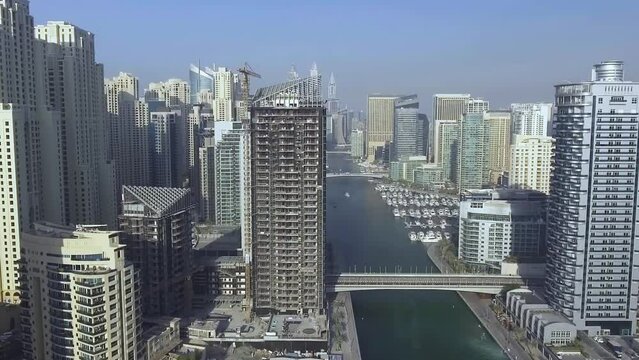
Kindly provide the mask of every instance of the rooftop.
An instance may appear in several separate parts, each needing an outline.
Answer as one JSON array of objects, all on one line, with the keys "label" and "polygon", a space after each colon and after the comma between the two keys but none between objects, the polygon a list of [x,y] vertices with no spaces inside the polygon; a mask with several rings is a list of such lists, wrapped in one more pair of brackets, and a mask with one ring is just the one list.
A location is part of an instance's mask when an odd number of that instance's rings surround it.
[{"label": "rooftop", "polygon": [[[190,190],[183,188],[168,188],[158,187],[136,186],[123,186],[123,192],[122,196],[124,205],[129,204],[141,203],[156,216],[160,217],[168,215],[173,212],[179,211],[191,206],[190,201]],[[127,211],[125,208],[124,215],[127,215]]]}]

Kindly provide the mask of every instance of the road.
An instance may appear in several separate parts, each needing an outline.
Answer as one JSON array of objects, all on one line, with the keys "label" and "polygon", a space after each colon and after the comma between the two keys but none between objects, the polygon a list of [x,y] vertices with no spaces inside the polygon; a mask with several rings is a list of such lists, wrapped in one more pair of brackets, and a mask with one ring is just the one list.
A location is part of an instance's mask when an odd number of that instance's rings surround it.
[{"label": "road", "polygon": [[[496,317],[495,313],[489,308],[490,300],[486,299],[481,299],[477,294],[471,293],[466,293],[458,292],[459,295],[494,339],[504,351],[505,354],[512,360],[534,360],[533,358],[512,335],[515,332],[510,332],[501,325]],[[438,244],[432,244],[427,246],[427,253],[430,258],[441,271],[452,271],[444,261],[440,257]]]}]

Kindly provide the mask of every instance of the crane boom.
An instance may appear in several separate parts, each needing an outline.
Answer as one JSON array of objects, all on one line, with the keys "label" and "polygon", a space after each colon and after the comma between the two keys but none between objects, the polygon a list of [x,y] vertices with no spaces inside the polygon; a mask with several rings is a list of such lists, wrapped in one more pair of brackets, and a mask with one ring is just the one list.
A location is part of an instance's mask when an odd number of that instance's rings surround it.
[{"label": "crane boom", "polygon": [[238,69],[238,72],[242,74],[241,84],[242,96],[242,102],[240,118],[243,121],[249,121],[249,98],[250,82],[249,77],[261,78],[261,75],[255,72],[248,63],[245,62],[243,66]]}]

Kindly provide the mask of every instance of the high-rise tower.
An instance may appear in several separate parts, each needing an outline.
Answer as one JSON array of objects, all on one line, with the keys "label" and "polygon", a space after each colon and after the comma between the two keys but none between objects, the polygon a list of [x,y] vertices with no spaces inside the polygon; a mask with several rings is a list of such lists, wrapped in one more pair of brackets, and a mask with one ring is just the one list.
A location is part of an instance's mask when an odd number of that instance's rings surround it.
[{"label": "high-rise tower", "polygon": [[[20,297],[16,262],[20,257],[20,233],[27,230],[31,223],[41,216],[42,210],[40,206],[41,188],[41,151],[39,115],[38,110],[46,106],[39,99],[46,99],[48,89],[44,83],[45,72],[42,58],[44,50],[43,46],[37,46],[34,35],[33,18],[29,13],[29,2],[22,0],[0,0],[0,39],[3,53],[0,57],[0,66],[3,70],[0,79],[0,124],[0,135],[3,140],[7,138],[8,146],[0,146],[0,155],[2,159],[0,166],[0,175],[5,180],[2,186],[2,193],[6,198],[0,209],[6,220],[0,223],[0,237],[6,239],[0,246],[0,301],[5,302],[18,302]],[[60,192],[61,174],[48,180],[56,182],[54,189]],[[36,81],[36,68],[40,69],[41,81]],[[52,213],[61,213],[60,207],[54,206]],[[57,128],[59,117],[57,123],[52,122],[52,128]],[[35,57],[36,49],[41,56]],[[52,146],[57,148],[57,140]]]},{"label": "high-rise tower", "polygon": [[284,313],[307,313],[318,314],[324,311],[325,153],[324,121],[325,113],[322,100],[319,75],[266,87],[256,91],[253,102],[251,126],[252,223],[252,278],[254,307],[258,312],[269,311]]},{"label": "high-rise tower", "polygon": [[395,101],[398,96],[390,95],[368,95],[368,115],[367,138],[367,149],[366,153],[368,161],[372,161],[382,159],[382,153],[385,146],[393,140],[393,127],[395,111]]},{"label": "high-rise tower", "polygon": [[555,148],[553,169],[551,178],[548,217],[548,253],[546,293],[550,305],[573,321],[577,328],[595,334],[603,328],[614,334],[635,335],[636,328],[639,270],[639,237],[637,233],[638,170],[639,104],[639,82],[623,81],[623,63],[619,61],[608,61],[594,66],[591,81],[557,85],[555,99],[557,114],[553,129]]},{"label": "high-rise tower", "polygon": [[419,103],[416,95],[401,96],[395,100],[393,128],[393,138],[392,159],[395,160],[405,159],[411,156],[422,155],[418,153],[418,139],[421,135],[418,130],[419,126]]}]

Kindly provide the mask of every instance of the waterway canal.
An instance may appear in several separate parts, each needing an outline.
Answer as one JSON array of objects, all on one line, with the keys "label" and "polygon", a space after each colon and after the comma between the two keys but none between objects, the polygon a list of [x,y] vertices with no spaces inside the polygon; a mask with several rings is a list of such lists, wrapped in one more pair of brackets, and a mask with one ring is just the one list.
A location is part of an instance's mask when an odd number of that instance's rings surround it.
[{"label": "waterway canal", "polygon": [[[497,360],[506,359],[501,350],[455,292],[437,291],[363,291],[352,293],[353,304],[362,356],[364,360],[411,359],[457,360],[461,359],[484,360]],[[363,178],[332,178],[327,180],[327,239],[331,248],[334,266],[343,271],[394,271],[399,266],[403,272],[431,271],[434,267],[421,243],[411,243],[402,221],[393,217],[390,209],[374,189],[374,184]],[[332,171],[352,171],[352,165],[346,154],[328,154],[328,162]]]}]

